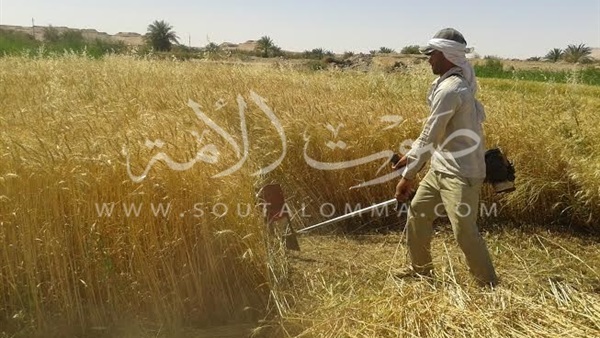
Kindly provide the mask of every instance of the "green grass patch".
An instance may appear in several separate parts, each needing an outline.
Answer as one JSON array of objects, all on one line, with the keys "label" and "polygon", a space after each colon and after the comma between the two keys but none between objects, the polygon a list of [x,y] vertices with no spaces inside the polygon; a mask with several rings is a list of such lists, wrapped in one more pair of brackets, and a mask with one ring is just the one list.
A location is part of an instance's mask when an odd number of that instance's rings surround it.
[{"label": "green grass patch", "polygon": [[565,70],[555,71],[543,69],[507,69],[500,60],[488,59],[485,63],[475,65],[474,67],[478,77],[489,78],[509,79],[542,82],[565,83],[576,83],[590,85],[600,85],[600,69],[590,66],[576,70],[569,71]]},{"label": "green grass patch", "polygon": [[6,30],[0,30],[0,55],[15,55],[19,54],[28,53],[28,51],[33,51],[38,49],[40,45],[40,42],[36,40],[30,35],[25,33]]},{"label": "green grass patch", "polygon": [[94,58],[98,58],[110,53],[122,53],[127,50],[127,46],[121,42],[115,42],[98,39],[92,40],[86,40],[79,31],[68,31],[61,34],[55,33],[53,38],[43,42],[34,39],[32,35],[26,33],[7,30],[0,30],[0,56],[15,55],[38,56],[47,56],[68,53],[74,53],[80,55],[86,55]]}]

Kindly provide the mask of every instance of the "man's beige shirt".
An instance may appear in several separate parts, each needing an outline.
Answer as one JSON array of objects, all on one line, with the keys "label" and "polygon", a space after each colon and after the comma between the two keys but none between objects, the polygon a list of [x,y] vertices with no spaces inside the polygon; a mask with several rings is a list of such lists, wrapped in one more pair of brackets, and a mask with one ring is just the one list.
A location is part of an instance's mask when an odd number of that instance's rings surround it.
[{"label": "man's beige shirt", "polygon": [[433,82],[428,95],[428,101],[431,112],[419,137],[413,144],[411,150],[407,153],[408,163],[402,174],[406,179],[414,179],[416,175],[423,167],[427,161],[431,158],[431,169],[435,171],[455,175],[460,177],[481,178],[486,177],[485,156],[485,141],[483,136],[482,123],[485,117],[481,104],[476,101],[466,81],[461,75],[460,67],[454,67]]}]

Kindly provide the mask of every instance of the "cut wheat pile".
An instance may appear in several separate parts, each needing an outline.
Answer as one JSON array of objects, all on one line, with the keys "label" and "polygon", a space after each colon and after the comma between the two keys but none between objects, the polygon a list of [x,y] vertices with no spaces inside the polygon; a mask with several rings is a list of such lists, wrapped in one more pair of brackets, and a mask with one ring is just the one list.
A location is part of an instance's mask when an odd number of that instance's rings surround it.
[{"label": "cut wheat pile", "polygon": [[[535,255],[516,250],[515,235],[498,236],[496,258],[500,273],[513,273],[506,288],[489,293],[454,280],[459,267],[447,255],[440,284],[397,285],[385,276],[390,260],[375,261],[375,256],[295,279],[294,290],[287,289],[285,275],[288,257],[273,257],[267,248],[261,210],[255,206],[257,189],[265,183],[278,182],[285,188],[292,211],[312,216],[296,217],[295,227],[321,222],[319,206],[326,203],[341,212],[345,203],[369,204],[392,197],[393,182],[350,191],[346,188],[375,177],[382,160],[346,169],[324,171],[308,166],[306,156],[327,163],[349,161],[385,150],[398,151],[401,141],[416,137],[427,111],[424,97],[432,76],[423,64],[400,74],[372,73],[314,72],[279,68],[145,60],[121,56],[95,60],[68,56],[52,59],[0,58],[0,335],[43,335],[98,332],[110,334],[125,326],[165,333],[164,328],[193,327],[255,321],[263,317],[283,316],[274,332],[310,336],[469,336],[472,329],[487,327],[486,336],[583,335],[599,332],[598,245],[591,243],[566,248],[540,236],[527,237],[522,245],[536,245]],[[599,229],[596,221],[600,211],[600,150],[594,142],[600,138],[598,111],[600,90],[596,87],[482,79],[480,97],[489,112],[486,133],[488,148],[500,144],[514,162],[518,172],[517,191],[502,199],[488,194],[486,200],[500,203],[500,215],[518,223],[545,225],[552,223],[586,229]],[[161,160],[150,168],[146,177],[139,177],[153,157],[162,151],[177,163],[189,162],[210,142],[204,158],[185,170],[174,170]],[[193,107],[205,113],[221,131],[199,118]],[[436,249],[439,257],[447,249],[442,241]],[[253,174],[276,163],[269,173]],[[245,126],[240,120],[240,107],[244,107]],[[398,253],[395,243],[385,249]],[[353,270],[358,263],[365,275]],[[332,250],[339,243],[324,243]],[[284,129],[278,130],[273,115]]]}]

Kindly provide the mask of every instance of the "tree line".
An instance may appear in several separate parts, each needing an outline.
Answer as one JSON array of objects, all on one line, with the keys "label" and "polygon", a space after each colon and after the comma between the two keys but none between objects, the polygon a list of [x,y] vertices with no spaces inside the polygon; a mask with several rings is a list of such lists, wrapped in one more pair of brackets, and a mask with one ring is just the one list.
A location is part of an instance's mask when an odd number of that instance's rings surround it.
[{"label": "tree line", "polygon": [[552,49],[545,55],[544,59],[553,62],[557,62],[561,60],[572,63],[587,63],[592,61],[590,56],[592,52],[592,48],[582,43],[578,45],[572,44],[568,45],[565,49],[557,48]]},{"label": "tree line", "polygon": [[[172,26],[163,20],[156,20],[148,26],[145,38],[147,43],[155,50],[160,52],[165,51],[171,51],[174,46],[179,46],[178,37]],[[284,56],[285,54],[279,46],[275,44],[272,38],[268,36],[262,36],[256,43],[255,55],[262,57],[273,57]],[[335,55],[332,51],[326,50],[322,48],[313,48],[315,49],[305,51],[296,55],[307,58],[318,59]],[[204,47],[205,54],[214,55],[218,55],[223,53],[223,49],[212,41]],[[419,54],[419,45],[411,45],[405,47],[401,50],[401,54]],[[372,50],[369,54],[384,54],[395,53],[394,49],[384,46],[377,50]],[[348,57],[355,55],[352,52],[346,52],[343,56]]]},{"label": "tree line", "polygon": [[[332,51],[321,48],[316,48],[302,52],[285,52],[268,36],[262,36],[256,43],[255,49],[251,51],[229,50],[213,42],[201,48],[197,48],[181,44],[173,26],[164,20],[156,20],[147,26],[147,31],[144,37],[145,45],[139,52],[143,54],[151,50],[159,53],[166,52],[173,52],[181,56],[192,57],[220,58],[235,54],[241,56],[301,58],[322,60],[321,59],[335,56]],[[80,31],[70,30],[60,32],[55,28],[50,26],[44,29],[42,44],[29,34],[19,32],[3,31],[0,35],[0,54],[14,54],[33,53],[41,51],[45,54],[54,52],[59,53],[66,51],[79,52],[95,57],[101,56],[107,53],[119,53],[127,51],[127,47],[124,43],[100,39],[90,41],[85,39]],[[553,48],[543,57],[533,57],[527,60],[534,61],[545,60],[551,62],[563,61],[573,63],[589,63],[593,61],[591,57],[592,48],[582,43],[577,45],[572,43],[565,48]],[[419,45],[410,45],[402,48],[399,54],[419,54]],[[371,55],[396,53],[394,49],[384,46],[376,50],[370,50]],[[344,59],[354,56],[354,52],[348,51],[343,54]]]}]

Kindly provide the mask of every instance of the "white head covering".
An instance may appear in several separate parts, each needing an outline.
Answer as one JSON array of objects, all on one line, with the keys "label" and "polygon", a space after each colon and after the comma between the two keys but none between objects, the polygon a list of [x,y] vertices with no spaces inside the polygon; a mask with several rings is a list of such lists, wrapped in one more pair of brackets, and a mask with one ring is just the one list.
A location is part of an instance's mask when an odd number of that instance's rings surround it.
[{"label": "white head covering", "polygon": [[434,38],[428,41],[428,48],[435,49],[441,51],[448,60],[462,69],[462,75],[468,83],[473,94],[475,94],[477,90],[477,82],[473,66],[468,61],[466,57],[466,53],[470,53],[472,49],[466,47],[466,44],[447,39],[439,38]]},{"label": "white head covering", "polygon": [[[430,40],[428,42],[427,46],[421,49],[423,53],[428,54],[435,50],[441,51],[447,60],[461,68],[463,78],[467,81],[469,88],[473,95],[475,95],[478,89],[478,85],[473,66],[469,62],[466,57],[466,53],[471,53],[473,49],[467,47],[466,41],[460,32],[452,28],[446,28],[441,30]],[[478,117],[480,123],[484,121],[486,117],[483,105],[475,98],[475,107]]]}]

